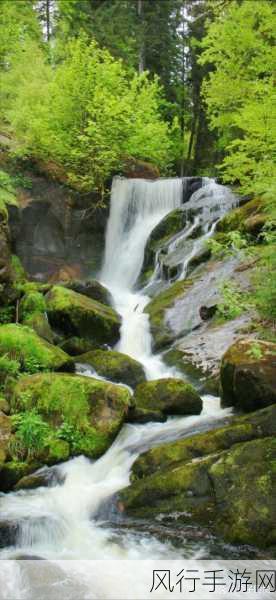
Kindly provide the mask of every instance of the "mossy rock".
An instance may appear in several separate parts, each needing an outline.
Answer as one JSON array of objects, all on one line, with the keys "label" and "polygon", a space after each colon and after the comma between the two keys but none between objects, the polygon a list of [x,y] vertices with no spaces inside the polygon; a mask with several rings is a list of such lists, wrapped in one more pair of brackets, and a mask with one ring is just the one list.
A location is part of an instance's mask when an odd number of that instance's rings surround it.
[{"label": "mossy rock", "polygon": [[177,520],[192,524],[198,523],[209,526],[213,532],[234,543],[255,544],[261,547],[268,547],[276,543],[276,506],[275,502],[276,484],[276,406],[272,406],[253,414],[235,418],[228,426],[152,449],[137,460],[134,465],[131,486],[120,492],[118,497],[122,507],[128,515],[140,518],[150,518],[162,515],[162,519],[169,519],[173,512]]},{"label": "mossy rock", "polygon": [[216,230],[219,232],[227,233],[234,230],[238,230],[242,233],[249,233],[253,235],[260,233],[260,228],[255,229],[252,220],[250,224],[249,219],[262,219],[262,225],[265,225],[267,218],[265,214],[265,202],[259,198],[254,198],[243,206],[235,209],[226,214],[217,224]]},{"label": "mossy rock", "polygon": [[220,452],[229,449],[236,444],[253,440],[259,438],[276,435],[276,404],[269,407],[244,416],[231,418],[230,423],[226,425],[204,433],[198,434],[179,440],[157,446],[147,451],[136,460],[133,466],[133,472],[134,478],[142,478],[152,474],[160,470],[168,469],[172,466],[177,464],[186,462]]},{"label": "mossy rock", "polygon": [[9,414],[10,412],[10,406],[7,400],[7,399],[2,396],[0,396],[0,413],[2,412],[6,414]]},{"label": "mossy rock", "polygon": [[70,455],[83,454],[95,458],[104,453],[113,441],[127,415],[131,396],[129,391],[124,387],[103,382],[97,379],[61,373],[43,373],[30,376],[21,377],[14,387],[11,399],[11,409],[13,413],[35,410],[50,427],[52,434],[48,448],[45,453],[45,462],[51,464],[68,458],[67,449],[56,442],[63,440],[70,444]]},{"label": "mossy rock", "polygon": [[84,295],[105,305],[110,306],[112,305],[112,296],[108,289],[98,281],[94,279],[91,279],[83,281],[77,280],[72,280],[65,284],[65,287],[80,294]]},{"label": "mossy rock", "polygon": [[46,313],[36,312],[32,314],[25,318],[23,324],[31,328],[42,338],[51,344],[55,343],[54,342],[54,335],[50,326]]},{"label": "mossy rock", "polygon": [[265,547],[276,544],[276,441],[274,436],[237,445],[225,454],[211,466],[209,473],[214,489],[218,511],[215,521],[215,530],[227,540],[233,543],[254,544],[261,547]]},{"label": "mossy rock", "polygon": [[154,265],[155,257],[156,252],[167,243],[170,239],[184,228],[187,220],[186,212],[179,208],[177,208],[163,218],[152,231],[148,239],[145,249],[144,258],[143,271],[147,270]]},{"label": "mossy rock", "polygon": [[44,297],[41,292],[34,290],[36,291],[30,291],[26,293],[20,302],[19,311],[20,318],[23,320],[27,318],[31,315],[35,313],[46,313],[46,302]]},{"label": "mossy rock", "polygon": [[116,351],[102,350],[96,350],[81,355],[76,358],[77,362],[88,364],[93,367],[98,374],[112,381],[126,384],[133,388],[145,380],[145,375],[143,367],[140,363],[127,355]]},{"label": "mossy rock", "polygon": [[7,462],[1,467],[0,472],[0,490],[6,492],[10,491],[16,484],[20,479],[24,477],[37,470],[40,465],[37,463],[29,463],[22,461],[13,460]]},{"label": "mossy rock", "polygon": [[[184,415],[199,414],[202,409],[202,401],[199,395],[191,384],[187,383],[180,379],[167,378],[142,383],[137,386],[133,398],[133,403],[135,411],[148,411],[160,414],[160,421],[166,415]],[[134,412],[134,421],[136,416]]]},{"label": "mossy rock", "polygon": [[78,337],[90,340],[99,344],[106,343],[112,345],[119,341],[121,320],[118,314],[110,307],[109,307],[78,293],[60,286],[54,286],[50,292],[46,295],[48,317],[51,325],[68,337]]},{"label": "mossy rock", "polygon": [[192,284],[192,280],[177,281],[167,289],[163,291],[153,298],[145,308],[145,312],[149,315],[151,331],[153,338],[153,346],[154,350],[158,350],[167,346],[173,341],[174,336],[165,320],[167,310],[173,306],[176,300],[182,297]]},{"label": "mossy rock", "polygon": [[24,268],[19,257],[17,255],[13,254],[11,257],[11,263],[13,278],[14,282],[18,284],[22,284],[26,282],[27,280],[27,276]]},{"label": "mossy rock", "polygon": [[271,342],[257,341],[250,338],[237,340],[226,352],[222,360],[220,373],[223,405],[228,406],[232,405],[244,411],[250,411],[267,406],[276,402],[276,344]]},{"label": "mossy rock", "polygon": [[22,370],[29,370],[30,366],[35,367],[39,370],[61,370],[70,371],[74,370],[74,366],[70,357],[59,348],[50,344],[41,338],[30,328],[22,325],[10,324],[0,326],[0,355],[6,355],[11,358],[16,360],[20,363]]},{"label": "mossy rock", "polygon": [[189,523],[198,522],[207,525],[213,521],[215,513],[215,499],[211,482],[208,475],[208,469],[216,459],[215,457],[208,458],[201,460],[203,461],[171,466],[168,470],[155,473],[141,480],[137,480],[128,488],[119,493],[119,500],[123,509],[131,516],[143,518],[149,518],[160,515],[169,517],[171,513],[178,512],[180,518]]},{"label": "mossy rock", "polygon": [[87,353],[98,348],[99,345],[96,342],[75,336],[73,336],[66,339],[58,342],[59,347],[65,352],[71,356],[75,357],[75,360],[77,360],[77,357],[85,353]]}]

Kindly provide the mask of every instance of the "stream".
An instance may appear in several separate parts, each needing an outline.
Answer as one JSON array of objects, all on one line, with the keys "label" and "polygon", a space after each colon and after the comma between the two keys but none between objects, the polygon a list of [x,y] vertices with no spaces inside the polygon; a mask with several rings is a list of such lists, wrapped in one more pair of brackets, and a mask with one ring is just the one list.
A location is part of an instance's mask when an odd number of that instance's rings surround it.
[{"label": "stream", "polygon": [[[50,487],[2,494],[0,500],[1,518],[18,523],[17,545],[2,550],[0,554],[3,566],[0,573],[0,597],[6,600],[29,599],[87,599],[142,598],[141,581],[148,576],[148,571],[141,569],[137,583],[130,579],[131,593],[126,588],[123,577],[126,570],[126,561],[198,559],[225,559],[243,557],[242,552],[200,532],[199,528],[190,526],[174,533],[162,526],[162,521],[156,521],[150,526],[132,522],[120,514],[113,495],[129,484],[132,465],[140,453],[155,445],[207,430],[224,421],[231,413],[231,409],[221,409],[219,399],[212,396],[203,396],[203,412],[197,416],[170,418],[164,423],[148,423],[144,425],[125,425],[106,454],[93,463],[82,455],[53,468],[58,475]],[[111,291],[116,309],[122,317],[121,337],[116,349],[142,362],[148,379],[181,376],[175,369],[164,365],[161,355],[154,355],[151,350],[151,337],[149,320],[144,308],[150,300],[146,289],[139,291],[135,286],[142,267],[145,245],[152,230],[168,213],[182,204],[183,179],[167,179],[154,182],[116,177],[113,182],[110,215],[107,228],[105,255],[99,280]],[[229,191],[210,180],[204,180],[202,189],[194,193],[186,208],[200,207],[203,198],[205,209],[194,217],[183,232],[171,244],[171,252],[179,251],[179,245],[183,244],[182,263],[179,258],[179,280],[184,278],[191,258],[195,252],[214,231],[217,220],[234,205],[235,200]],[[187,253],[185,245],[189,232],[202,221],[202,235],[192,242]],[[88,376],[94,376],[94,372],[79,364],[78,371]],[[20,558],[45,559],[40,563],[30,559],[28,569]],[[97,561],[97,567],[90,571],[85,561]],[[156,268],[153,278],[160,278],[160,270]]]}]

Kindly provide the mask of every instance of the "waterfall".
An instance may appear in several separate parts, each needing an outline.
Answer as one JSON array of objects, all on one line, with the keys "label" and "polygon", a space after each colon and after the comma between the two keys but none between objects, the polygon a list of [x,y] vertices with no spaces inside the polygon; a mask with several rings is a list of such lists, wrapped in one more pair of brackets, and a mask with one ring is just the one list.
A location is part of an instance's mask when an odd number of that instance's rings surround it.
[{"label": "waterfall", "polygon": [[128,290],[132,289],[139,275],[142,266],[145,246],[150,233],[166,214],[181,205],[183,188],[182,179],[175,178],[150,181],[139,179],[127,179],[116,176],[113,181],[111,195],[111,206],[110,215],[107,227],[104,264],[101,276],[101,281],[111,288],[122,287]]},{"label": "waterfall", "polygon": [[106,245],[103,269],[101,275],[101,282],[106,285],[113,295],[115,308],[122,317],[121,337],[116,349],[140,361],[143,365],[148,379],[171,376],[174,372],[164,365],[160,357],[152,355],[149,319],[144,310],[150,298],[142,293],[135,291],[134,287],[141,270],[143,262],[145,245],[152,230],[169,212],[181,205],[183,190],[183,180],[179,178],[163,179],[155,181],[149,181],[138,179],[128,179],[116,177],[113,181],[111,196],[111,207],[106,236]]}]

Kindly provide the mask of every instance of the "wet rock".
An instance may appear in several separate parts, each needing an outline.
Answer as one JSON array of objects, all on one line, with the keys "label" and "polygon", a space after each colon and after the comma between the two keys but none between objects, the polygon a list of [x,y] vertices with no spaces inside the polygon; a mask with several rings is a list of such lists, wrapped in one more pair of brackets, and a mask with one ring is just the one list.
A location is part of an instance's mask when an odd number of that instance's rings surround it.
[{"label": "wet rock", "polygon": [[88,364],[93,367],[98,374],[112,381],[126,384],[134,388],[140,383],[145,380],[145,375],[143,367],[140,363],[127,355],[116,351],[106,350],[96,350],[78,356],[76,360],[81,363]]},{"label": "wet rock", "polygon": [[59,339],[58,344],[62,350],[63,350],[68,354],[73,357],[78,357],[78,356],[96,349],[100,346],[94,341],[90,341],[86,339],[75,336],[60,341],[60,336],[58,336]]},{"label": "wet rock", "polygon": [[64,482],[64,478],[59,471],[55,468],[51,468],[43,467],[43,468],[29,475],[24,476],[17,482],[15,486],[15,490],[19,490],[34,489],[41,487],[47,487],[51,486],[60,485]]},{"label": "wet rock", "polygon": [[192,385],[187,383],[180,379],[168,378],[145,382],[138,385],[133,396],[133,402],[135,409],[144,411],[148,410],[151,412],[160,413],[161,421],[165,415],[184,415],[199,414],[202,409],[202,400]]},{"label": "wet rock", "polygon": [[181,209],[175,209],[165,216],[158,225],[154,228],[149,237],[146,245],[144,255],[143,272],[149,269],[149,267],[154,265],[156,252],[164,246],[170,239],[184,228],[187,218],[186,213]]},{"label": "wet rock", "polygon": [[183,181],[183,203],[185,203],[190,200],[190,199],[194,192],[201,188],[202,186],[202,178],[200,177],[185,177]]},{"label": "wet rock", "polygon": [[[11,401],[12,411],[30,410],[34,408],[50,427],[50,439],[48,447],[38,455],[40,460],[48,464],[52,464],[67,459],[69,455],[83,454],[95,458],[104,453],[109,447],[127,416],[131,395],[126,388],[89,377],[59,373],[43,373],[20,378],[14,387]],[[63,457],[65,451],[68,455]]]},{"label": "wet rock", "polygon": [[112,305],[112,296],[108,289],[95,279],[91,279],[84,281],[77,280],[69,281],[66,285],[66,287],[78,293],[86,296],[103,304],[110,306]]},{"label": "wet rock", "polygon": [[230,347],[224,355],[222,360],[220,373],[221,377],[222,396],[223,406],[229,406],[233,405],[245,411],[250,411],[267,406],[276,402],[276,344],[268,342],[253,340],[249,338],[239,340]]},{"label": "wet rock", "polygon": [[192,257],[189,263],[188,268],[188,272],[190,272],[203,263],[207,262],[210,259],[211,255],[211,251],[207,248],[202,247],[199,252]]},{"label": "wet rock", "polygon": [[16,544],[17,536],[18,538],[19,528],[19,524],[17,521],[7,520],[1,520],[0,523],[0,548],[2,549],[6,547],[13,546]]},{"label": "wet rock", "polygon": [[39,462],[27,462],[16,460],[11,460],[2,464],[0,471],[0,491],[7,492],[13,489],[16,483],[22,478],[37,470],[41,465]]},{"label": "wet rock", "polygon": [[131,486],[120,492],[118,500],[128,515],[141,518],[150,518],[162,515],[162,521],[170,520],[170,515],[174,512],[176,520],[186,523],[195,523],[204,524],[228,541],[236,543],[247,543],[265,547],[275,544],[276,539],[275,518],[275,501],[276,483],[274,466],[276,455],[276,406],[271,406],[253,414],[233,419],[228,425],[221,428],[153,448],[140,457],[134,464]]},{"label": "wet rock", "polygon": [[166,347],[174,338],[174,334],[166,320],[166,313],[169,308],[173,307],[177,299],[185,296],[192,284],[191,279],[177,282],[153,298],[146,307],[145,312],[149,315],[152,337],[153,335],[153,348],[156,350]]},{"label": "wet rock", "polygon": [[98,302],[78,293],[60,286],[54,286],[50,292],[46,295],[47,309],[50,324],[68,338],[76,336],[100,344],[108,343],[112,345],[119,341],[121,320],[119,316],[112,308]]},{"label": "wet rock", "polygon": [[28,370],[31,366],[41,370],[61,370],[70,371],[74,370],[74,364],[68,355],[59,348],[50,344],[45,340],[39,337],[31,328],[22,325],[10,324],[0,326],[0,355],[7,354],[7,356],[19,361],[22,369]]}]

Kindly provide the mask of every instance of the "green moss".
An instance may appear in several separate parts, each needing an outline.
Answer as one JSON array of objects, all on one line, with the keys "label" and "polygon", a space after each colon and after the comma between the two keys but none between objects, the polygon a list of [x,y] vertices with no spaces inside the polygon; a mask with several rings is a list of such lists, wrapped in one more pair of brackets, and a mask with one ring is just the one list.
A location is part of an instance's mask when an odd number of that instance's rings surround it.
[{"label": "green moss", "polygon": [[126,417],[130,400],[130,394],[126,388],[105,383],[96,379],[60,373],[52,374],[45,373],[21,378],[15,386],[11,400],[11,408],[12,412],[36,410],[52,429],[52,433],[70,444],[70,454],[84,453],[90,456],[95,457],[103,453],[113,440]]},{"label": "green moss", "polygon": [[202,400],[191,384],[187,383],[180,379],[167,378],[169,379],[163,379],[145,382],[138,385],[133,396],[133,403],[138,410],[143,410],[158,411],[162,414],[180,414],[184,415],[191,414],[199,414],[202,409]]},{"label": "green moss", "polygon": [[73,366],[70,358],[60,349],[50,344],[41,338],[31,329],[25,326],[12,324],[8,324],[0,326],[0,354],[7,354],[8,357],[19,361],[23,370],[28,370],[28,364],[32,363],[37,365],[37,370],[57,370],[62,368],[65,370],[72,370]]},{"label": "green moss", "polygon": [[46,450],[47,462],[49,464],[54,464],[68,460],[70,456],[70,447],[69,443],[64,440],[52,438],[49,442],[48,446]]},{"label": "green moss", "polygon": [[159,349],[167,344],[171,341],[173,336],[165,322],[165,315],[167,310],[172,307],[177,299],[184,295],[186,291],[190,288],[193,282],[190,280],[186,280],[177,282],[169,287],[169,288],[163,291],[150,301],[145,310],[145,312],[149,315],[151,330],[154,340],[154,345],[155,349]]},{"label": "green moss", "polygon": [[20,313],[23,320],[27,318],[34,313],[45,313],[46,309],[46,302],[44,296],[40,292],[36,291],[30,291],[25,295],[20,303]]},{"label": "green moss", "polygon": [[14,281],[17,283],[21,283],[19,284],[25,283],[26,279],[26,274],[23,266],[21,262],[19,257],[17,255],[13,254],[11,257],[12,271],[13,271]]},{"label": "green moss", "polygon": [[60,286],[54,286],[50,292],[46,296],[48,314],[51,325],[61,331],[69,337],[74,336],[90,340],[95,340],[99,343],[116,343],[119,338],[119,333],[121,320],[119,316],[111,307],[107,306],[78,293]]},{"label": "green moss", "polygon": [[265,209],[265,202],[259,198],[255,198],[241,207],[235,209],[231,211],[221,219],[217,225],[217,231],[225,233],[235,230],[239,230],[242,234],[246,232],[246,220],[257,215],[264,213]]},{"label": "green moss", "polygon": [[145,375],[144,370],[141,364],[127,355],[116,351],[110,351],[96,350],[84,354],[76,358],[78,362],[90,364],[99,375],[103,376],[112,381],[126,384],[132,387],[134,387],[145,380]]}]

